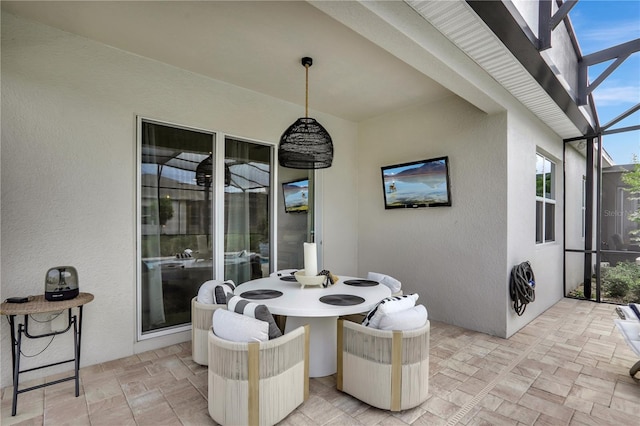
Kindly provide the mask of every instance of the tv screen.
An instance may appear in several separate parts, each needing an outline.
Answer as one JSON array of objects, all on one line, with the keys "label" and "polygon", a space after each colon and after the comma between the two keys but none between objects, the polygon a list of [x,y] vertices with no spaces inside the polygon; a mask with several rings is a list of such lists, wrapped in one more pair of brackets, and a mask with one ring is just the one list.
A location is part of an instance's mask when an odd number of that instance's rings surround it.
[{"label": "tv screen", "polygon": [[298,212],[302,213],[307,212],[309,207],[308,200],[309,179],[303,179],[282,184],[283,190],[285,212],[289,213]]},{"label": "tv screen", "polygon": [[448,156],[430,159],[381,167],[385,209],[431,207],[440,206],[451,206],[451,199]]}]

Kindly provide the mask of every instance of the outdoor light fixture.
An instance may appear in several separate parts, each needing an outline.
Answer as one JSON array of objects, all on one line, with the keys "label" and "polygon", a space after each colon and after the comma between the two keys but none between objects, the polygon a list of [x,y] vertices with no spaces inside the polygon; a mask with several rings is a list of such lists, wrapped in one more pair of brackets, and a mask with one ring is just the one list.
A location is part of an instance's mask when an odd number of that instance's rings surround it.
[{"label": "outdoor light fixture", "polygon": [[330,167],[333,159],[333,145],[331,137],[324,127],[314,119],[308,117],[308,72],[309,68],[312,64],[312,58],[305,57],[300,60],[306,71],[305,117],[297,119],[281,136],[278,152],[279,164],[284,167],[298,169],[321,169]]}]

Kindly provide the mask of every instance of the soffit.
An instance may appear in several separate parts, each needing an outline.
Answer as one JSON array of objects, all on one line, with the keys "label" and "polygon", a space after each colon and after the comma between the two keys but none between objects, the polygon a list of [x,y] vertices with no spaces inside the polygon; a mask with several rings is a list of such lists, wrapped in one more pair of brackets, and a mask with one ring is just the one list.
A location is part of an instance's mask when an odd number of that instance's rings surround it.
[{"label": "soffit", "polygon": [[427,1],[405,0],[411,7],[460,49],[525,106],[559,135],[564,138],[583,136],[581,132],[566,114],[500,40],[465,1]]}]

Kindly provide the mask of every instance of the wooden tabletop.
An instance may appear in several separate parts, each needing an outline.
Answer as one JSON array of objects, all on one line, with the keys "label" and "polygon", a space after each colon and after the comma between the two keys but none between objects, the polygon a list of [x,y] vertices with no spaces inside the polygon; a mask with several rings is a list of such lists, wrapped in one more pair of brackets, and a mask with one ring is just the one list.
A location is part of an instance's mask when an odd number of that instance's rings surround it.
[{"label": "wooden tabletop", "polygon": [[92,301],[95,297],[90,293],[81,293],[79,295],[72,299],[57,301],[49,301],[45,299],[44,295],[29,296],[29,301],[24,303],[13,303],[5,302],[0,305],[0,314],[9,316],[12,315],[25,315],[49,312],[54,312],[83,305]]}]

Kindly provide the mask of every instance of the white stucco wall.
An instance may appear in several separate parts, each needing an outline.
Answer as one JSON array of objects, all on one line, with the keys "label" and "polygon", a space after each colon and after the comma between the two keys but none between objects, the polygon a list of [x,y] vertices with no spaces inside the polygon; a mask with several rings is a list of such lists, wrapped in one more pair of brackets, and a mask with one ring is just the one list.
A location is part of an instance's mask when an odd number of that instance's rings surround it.
[{"label": "white stucco wall", "polygon": [[[453,96],[434,104],[403,110],[361,123],[359,141],[359,273],[363,275],[370,271],[385,273],[400,279],[405,293],[419,292],[419,302],[425,305],[432,319],[500,336],[505,334],[506,301],[504,292],[507,239],[505,225],[507,218],[507,178],[505,166],[507,159],[507,125],[505,113],[488,116],[460,98]],[[449,156],[452,191],[452,206],[415,209],[384,210],[380,167],[441,156]]]},{"label": "white stucco wall", "polygon": [[515,7],[530,29],[535,36],[538,37],[539,15],[539,1],[523,0],[513,0],[511,1],[503,1],[503,3],[512,3]]},{"label": "white stucco wall", "polygon": [[[82,367],[190,339],[189,333],[135,343],[136,305],[136,115],[277,144],[283,130],[301,114],[302,107],[194,74],[2,13],[2,135],[1,170],[2,224],[1,297],[42,294],[46,269],[60,265],[73,265],[79,270],[80,291],[93,293],[96,299],[85,308],[82,341]],[[357,125],[344,120],[311,112],[330,132],[334,140],[335,160],[330,172],[322,171],[317,174],[324,189],[318,201],[325,205],[324,260],[331,269],[351,274],[356,272],[357,187],[351,183],[356,180]],[[8,322],[2,321],[1,387],[9,385],[11,364]],[[50,360],[68,359],[69,335],[55,338],[46,353]],[[43,348],[46,342],[36,341],[25,346],[25,353],[33,354]],[[50,375],[56,368],[27,374],[24,378]],[[22,367],[28,368],[32,360],[26,360]],[[57,368],[68,371],[71,364]]]},{"label": "white stucco wall", "polygon": [[[536,280],[535,301],[529,304],[522,316],[518,316],[510,305],[507,314],[507,338],[547,309],[563,297],[563,233],[563,214],[564,206],[562,197],[563,179],[563,144],[562,139],[539,121],[520,109],[515,108],[509,113],[508,150],[508,224],[507,229],[508,239],[507,276],[511,271],[512,267],[526,261],[530,262]],[[536,206],[535,202],[536,154],[539,151],[556,163],[556,187],[555,242],[540,244],[535,244],[535,220]]]},{"label": "white stucco wall", "polygon": [[[510,336],[563,297],[563,198],[562,139],[516,103],[508,112],[488,116],[459,98],[450,97],[438,103],[404,110],[361,123],[359,141],[361,156],[359,162],[359,274],[371,271],[386,273],[401,279],[405,293],[418,292],[432,319],[503,337]],[[453,206],[410,210],[384,210],[380,166],[434,157],[449,155]],[[556,162],[556,242],[535,245],[535,168],[538,149]],[[523,316],[516,316],[509,295],[509,278],[512,267],[524,261],[530,261],[536,277],[536,300],[528,306]]]}]

